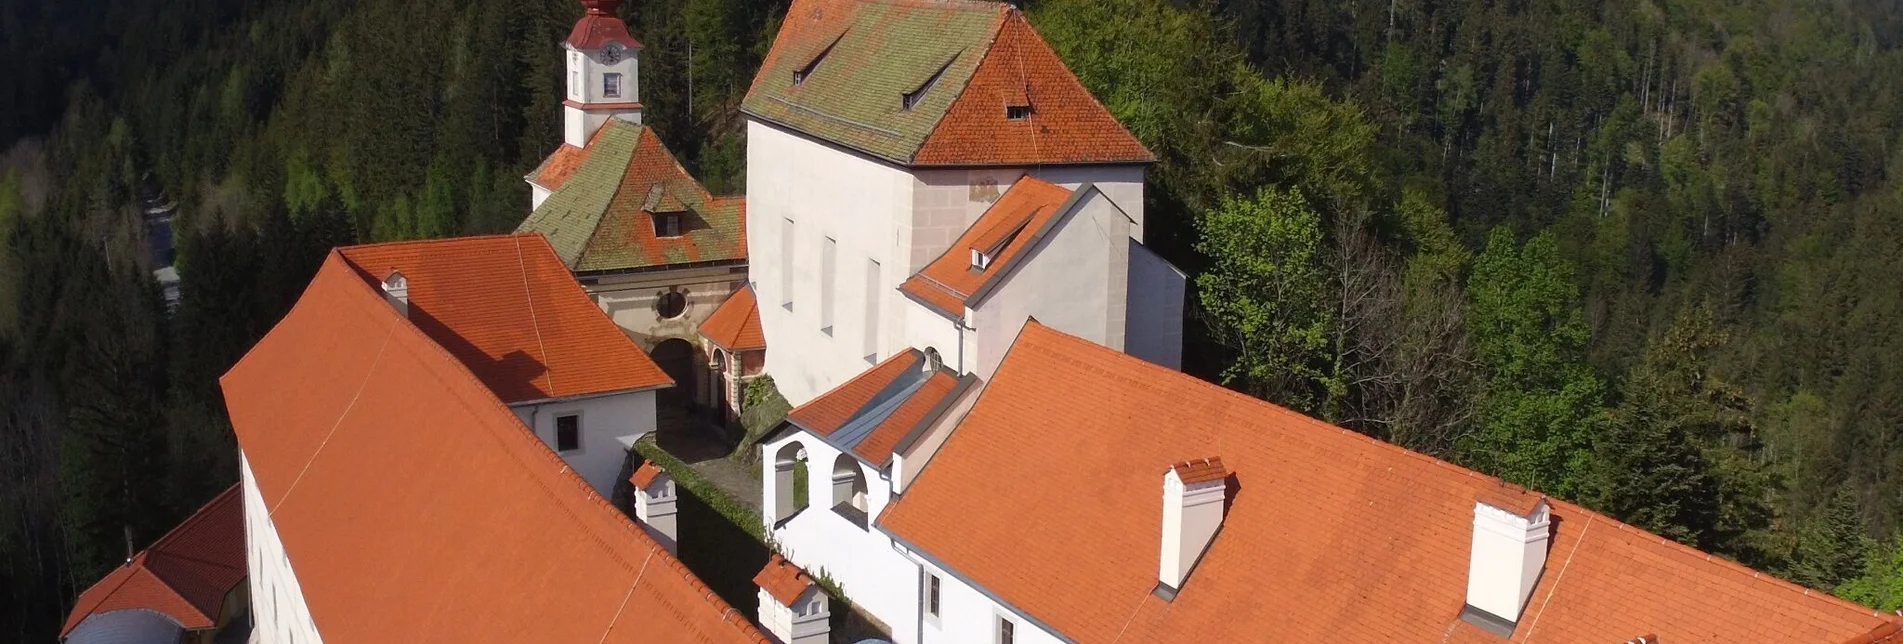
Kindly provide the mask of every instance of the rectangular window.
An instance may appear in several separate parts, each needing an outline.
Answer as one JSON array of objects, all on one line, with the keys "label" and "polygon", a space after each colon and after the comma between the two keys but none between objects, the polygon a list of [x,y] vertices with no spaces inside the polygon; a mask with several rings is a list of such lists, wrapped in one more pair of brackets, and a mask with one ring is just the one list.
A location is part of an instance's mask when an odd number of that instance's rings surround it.
[{"label": "rectangular window", "polygon": [[606,73],[603,77],[603,93],[605,97],[617,98],[622,95],[622,74],[618,73]]},{"label": "rectangular window", "polygon": [[653,215],[652,214],[656,237],[677,237],[681,235],[682,217],[681,213],[658,213]]},{"label": "rectangular window", "polygon": [[1014,623],[1007,618],[1001,616],[999,619],[998,644],[1014,644]]},{"label": "rectangular window", "polygon": [[580,75],[578,71],[572,71],[569,84],[569,92],[571,97],[578,98],[580,97],[581,86]]},{"label": "rectangular window", "polygon": [[570,452],[580,449],[579,425],[580,421],[579,415],[570,414],[556,417],[556,451],[561,452]]},{"label": "rectangular window", "polygon": [[1014,105],[1012,106],[1007,106],[1006,115],[1007,119],[1012,120],[1020,120],[1028,118],[1033,112],[1031,105]]},{"label": "rectangular window", "polygon": [[879,261],[868,259],[865,277],[865,315],[863,345],[866,362],[876,364],[878,360],[878,343],[880,308],[880,291],[881,267]]},{"label": "rectangular window", "polygon": [[928,615],[935,618],[940,615],[940,586],[941,582],[939,577],[928,573],[927,578],[927,611]]},{"label": "rectangular window", "polygon": [[793,297],[792,293],[794,282],[792,275],[794,269],[795,232],[796,228],[793,220],[784,218],[781,234],[781,269],[779,273],[782,307],[788,311],[793,311]]},{"label": "rectangular window", "polygon": [[830,336],[833,334],[834,318],[837,244],[835,239],[828,237],[824,239],[821,251],[821,283],[820,320],[821,332]]}]

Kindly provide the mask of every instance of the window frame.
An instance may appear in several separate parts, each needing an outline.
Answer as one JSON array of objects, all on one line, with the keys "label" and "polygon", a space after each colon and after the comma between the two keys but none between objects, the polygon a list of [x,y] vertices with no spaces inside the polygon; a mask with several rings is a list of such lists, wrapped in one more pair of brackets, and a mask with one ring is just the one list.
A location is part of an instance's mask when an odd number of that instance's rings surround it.
[{"label": "window frame", "polygon": [[[577,454],[585,452],[583,439],[582,441],[583,410],[576,410],[572,413],[556,415],[553,422],[551,447],[559,454]],[[562,420],[567,418],[574,418],[574,448],[565,450],[561,446]]]},{"label": "window frame", "polygon": [[997,625],[994,636],[996,644],[1015,644],[1015,632],[1016,622],[1009,616],[1002,613],[997,613]]},{"label": "window frame", "polygon": [[1006,105],[1006,119],[1011,121],[1028,120],[1035,112],[1033,106],[1029,104],[1023,105]]},{"label": "window frame", "polygon": [[942,582],[939,576],[930,572],[925,572],[926,580],[925,597],[926,601],[925,612],[929,621],[936,623],[941,616],[942,604]]},{"label": "window frame", "polygon": [[602,92],[604,98],[621,98],[623,93],[623,74],[612,72],[602,74]]}]

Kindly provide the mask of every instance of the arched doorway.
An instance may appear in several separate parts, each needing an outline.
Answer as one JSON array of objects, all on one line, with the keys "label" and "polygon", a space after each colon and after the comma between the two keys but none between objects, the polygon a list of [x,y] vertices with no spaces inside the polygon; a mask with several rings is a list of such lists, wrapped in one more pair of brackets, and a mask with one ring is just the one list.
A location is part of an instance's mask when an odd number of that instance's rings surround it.
[{"label": "arched doorway", "polygon": [[659,397],[661,402],[680,407],[691,407],[698,400],[697,387],[699,383],[698,370],[700,362],[699,351],[691,342],[678,338],[670,338],[659,343],[651,353],[653,360],[676,382],[674,387],[661,390]]}]

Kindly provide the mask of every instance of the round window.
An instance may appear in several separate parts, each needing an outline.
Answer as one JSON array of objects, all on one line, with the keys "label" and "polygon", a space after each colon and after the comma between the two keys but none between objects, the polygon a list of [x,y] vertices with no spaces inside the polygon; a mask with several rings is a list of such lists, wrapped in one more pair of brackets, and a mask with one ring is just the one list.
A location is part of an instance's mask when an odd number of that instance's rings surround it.
[{"label": "round window", "polygon": [[686,306],[685,294],[677,291],[671,291],[660,295],[657,304],[657,311],[662,319],[671,319],[679,317],[684,313]]}]

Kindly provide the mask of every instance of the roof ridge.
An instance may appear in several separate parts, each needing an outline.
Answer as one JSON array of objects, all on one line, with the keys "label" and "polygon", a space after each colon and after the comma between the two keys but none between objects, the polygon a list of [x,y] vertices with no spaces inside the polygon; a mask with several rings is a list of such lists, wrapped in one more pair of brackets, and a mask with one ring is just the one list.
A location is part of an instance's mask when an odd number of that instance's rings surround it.
[{"label": "roof ridge", "polygon": [[237,493],[240,489],[241,483],[234,484],[216,495],[147,547],[142,552],[158,551],[164,545],[168,545],[181,534],[186,527],[192,525],[195,520],[206,514],[215,507],[222,507],[237,498]]},{"label": "roof ridge", "polygon": [[163,588],[170,593],[182,603],[189,607],[201,617],[210,620],[215,620],[215,616],[207,615],[193,602],[188,599],[175,587],[162,576],[148,566],[141,566],[140,570],[144,572]]},{"label": "roof ridge", "polygon": [[[1645,535],[1676,554],[1700,557],[1728,572],[1751,575],[1753,583],[1766,583],[1787,592],[1857,610],[1875,616],[1886,615],[1882,611],[1840,598],[1823,591],[1807,588],[1719,555],[1703,551],[1642,529],[1581,505],[1557,497],[1547,492],[1529,488],[1529,491],[1548,498],[1560,509],[1584,515],[1588,520],[1608,524],[1623,533]],[[1182,379],[1198,387],[1221,393],[1237,402],[1266,406],[1283,417],[1349,437],[1391,454],[1399,454],[1452,472],[1502,485],[1505,480],[1426,454],[1321,421],[1266,400],[1256,398],[1190,376]],[[1187,375],[1124,353],[1104,348],[1031,319],[1026,322],[1023,332],[1014,344],[1039,336],[1096,347],[1112,359],[1136,365],[1142,369],[1168,374]],[[1072,362],[1077,361],[1065,354],[1047,351],[1054,358]]]},{"label": "roof ridge", "polygon": [[377,249],[396,248],[409,246],[458,243],[530,235],[538,235],[538,232],[509,232],[505,233],[493,233],[459,236],[385,241],[333,247],[337,250],[350,249]]},{"label": "roof ridge", "polygon": [[[487,435],[498,441],[509,459],[521,463],[526,458],[541,458],[549,466],[560,465],[553,475],[539,468],[525,468],[531,480],[556,502],[557,510],[571,518],[587,536],[612,559],[623,564],[624,570],[635,571],[622,551],[607,542],[602,531],[576,513],[576,503],[594,507],[613,519],[608,524],[653,550],[666,550],[627,516],[598,494],[567,463],[540,441],[513,411],[452,354],[412,324],[395,325],[409,329],[413,340],[422,340],[420,351],[434,351],[440,360],[433,368],[425,365],[425,370],[439,378],[461,377],[471,384],[479,400],[471,401],[462,395],[451,395],[456,403],[467,408],[473,403],[486,403],[492,410],[488,413],[499,419],[504,418],[513,431],[493,432],[487,423],[477,423]],[[358,279],[348,279],[348,289],[373,316],[397,316],[395,309],[363,298],[378,298],[368,284]],[[660,552],[691,585],[705,586],[670,553]],[[560,480],[581,494],[559,494],[550,486]],[[715,607],[731,611],[732,607],[716,596],[703,596]],[[741,631],[763,641],[757,628],[746,624],[737,626]]]}]

